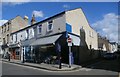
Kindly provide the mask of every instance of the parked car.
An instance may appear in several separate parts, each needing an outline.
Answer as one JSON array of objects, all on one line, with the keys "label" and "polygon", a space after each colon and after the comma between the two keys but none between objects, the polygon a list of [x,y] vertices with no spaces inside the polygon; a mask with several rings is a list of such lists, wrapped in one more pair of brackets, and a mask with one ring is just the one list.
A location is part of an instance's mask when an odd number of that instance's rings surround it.
[{"label": "parked car", "polygon": [[117,57],[113,54],[115,53],[105,53],[103,56],[104,59],[110,59],[108,60],[114,59]]}]

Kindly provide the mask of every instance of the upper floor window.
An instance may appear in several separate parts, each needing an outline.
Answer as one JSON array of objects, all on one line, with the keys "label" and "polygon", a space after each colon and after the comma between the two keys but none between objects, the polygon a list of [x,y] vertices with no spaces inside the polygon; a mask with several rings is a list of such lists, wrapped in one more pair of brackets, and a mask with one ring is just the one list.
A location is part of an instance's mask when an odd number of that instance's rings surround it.
[{"label": "upper floor window", "polygon": [[6,25],[4,25],[4,34],[6,31]]},{"label": "upper floor window", "polygon": [[8,24],[7,31],[9,31],[9,26]]},{"label": "upper floor window", "polygon": [[12,23],[9,21],[8,24],[9,25]]},{"label": "upper floor window", "polygon": [[48,24],[48,29],[46,30],[51,31],[53,30],[53,21],[49,21]]},{"label": "upper floor window", "polygon": [[3,32],[3,25],[2,27],[2,34]]},{"label": "upper floor window", "polygon": [[40,25],[36,28],[38,29],[38,34],[41,34],[42,32],[42,25]]},{"label": "upper floor window", "polygon": [[9,34],[7,34],[7,43],[9,43]]},{"label": "upper floor window", "polygon": [[13,36],[12,34],[11,39],[13,42]]},{"label": "upper floor window", "polygon": [[17,42],[17,33],[15,36],[16,40],[14,41]]},{"label": "upper floor window", "polygon": [[34,36],[34,32],[33,28],[30,28],[29,31],[29,39],[33,38]]}]

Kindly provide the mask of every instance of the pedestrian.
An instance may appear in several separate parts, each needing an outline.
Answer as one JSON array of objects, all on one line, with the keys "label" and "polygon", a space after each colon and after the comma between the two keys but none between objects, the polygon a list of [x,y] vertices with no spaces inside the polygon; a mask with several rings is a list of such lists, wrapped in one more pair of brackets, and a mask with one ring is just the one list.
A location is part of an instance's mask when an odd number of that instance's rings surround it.
[{"label": "pedestrian", "polygon": [[10,61],[10,51],[8,54],[8,61]]}]

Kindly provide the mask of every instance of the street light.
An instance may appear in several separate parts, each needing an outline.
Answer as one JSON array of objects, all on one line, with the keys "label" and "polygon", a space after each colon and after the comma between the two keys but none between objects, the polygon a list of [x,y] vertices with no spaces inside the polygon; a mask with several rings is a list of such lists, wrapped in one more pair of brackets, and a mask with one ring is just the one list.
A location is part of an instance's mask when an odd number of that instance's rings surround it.
[{"label": "street light", "polygon": [[59,69],[61,69],[62,68],[61,63],[61,46],[58,41],[57,45],[57,49],[59,58]]},{"label": "street light", "polygon": [[23,49],[23,64],[25,62],[24,57],[24,46]]}]

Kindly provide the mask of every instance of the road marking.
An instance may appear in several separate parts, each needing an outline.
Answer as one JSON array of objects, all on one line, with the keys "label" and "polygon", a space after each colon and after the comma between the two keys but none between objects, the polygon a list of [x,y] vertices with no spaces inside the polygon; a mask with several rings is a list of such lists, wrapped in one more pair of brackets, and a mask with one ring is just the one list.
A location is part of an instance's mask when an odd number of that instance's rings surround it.
[{"label": "road marking", "polygon": [[85,68],[81,68],[80,71],[91,71],[92,69]]}]

